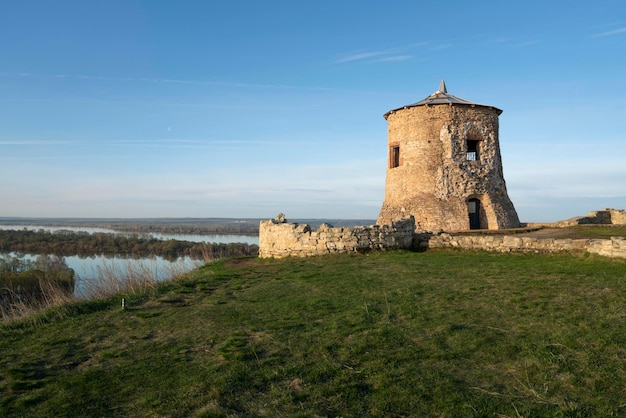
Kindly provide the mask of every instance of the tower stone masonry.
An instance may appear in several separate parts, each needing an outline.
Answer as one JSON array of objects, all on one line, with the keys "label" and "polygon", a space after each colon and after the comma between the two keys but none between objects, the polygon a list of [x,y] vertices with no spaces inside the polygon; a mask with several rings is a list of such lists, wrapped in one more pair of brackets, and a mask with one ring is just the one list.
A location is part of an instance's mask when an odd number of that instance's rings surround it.
[{"label": "tower stone masonry", "polygon": [[416,230],[427,231],[455,231],[473,229],[504,229],[520,227],[518,215],[508,195],[504,178],[498,137],[500,109],[490,106],[482,105],[448,94],[444,80],[436,92],[419,102],[389,111],[384,116],[388,123],[388,156],[385,191],[385,198],[377,222],[382,225],[413,215],[416,223]]}]

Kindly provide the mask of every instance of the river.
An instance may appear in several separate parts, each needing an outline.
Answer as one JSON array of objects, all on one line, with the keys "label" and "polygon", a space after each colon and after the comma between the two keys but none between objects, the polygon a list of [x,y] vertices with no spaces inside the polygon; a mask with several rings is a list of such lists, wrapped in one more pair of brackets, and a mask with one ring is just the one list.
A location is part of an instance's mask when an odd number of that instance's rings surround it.
[{"label": "river", "polygon": [[[149,275],[159,280],[164,280],[190,271],[204,264],[204,262],[186,257],[181,257],[174,261],[169,261],[161,257],[141,258],[130,258],[119,256],[98,256],[89,257],[64,256],[67,265],[74,270],[76,279],[75,296],[83,297],[89,294],[93,284],[100,280],[107,279],[114,275],[118,277]],[[182,241],[216,243],[236,243],[259,244],[259,236],[219,234],[204,235],[151,233],[145,234],[161,240],[173,239]],[[131,232],[117,231],[111,229],[88,227],[60,227],[32,225],[0,225],[0,230],[42,230],[54,232],[62,230],[76,232],[124,234],[135,234]],[[24,258],[32,260],[36,259],[37,255],[25,254]],[[0,256],[16,256],[12,253],[6,254],[0,253]]]}]

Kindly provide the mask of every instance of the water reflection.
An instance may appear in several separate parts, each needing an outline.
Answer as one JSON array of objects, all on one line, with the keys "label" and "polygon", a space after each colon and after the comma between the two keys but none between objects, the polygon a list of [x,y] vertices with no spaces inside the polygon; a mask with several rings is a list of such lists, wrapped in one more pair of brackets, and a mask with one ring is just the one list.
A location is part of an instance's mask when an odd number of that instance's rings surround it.
[{"label": "water reflection", "polygon": [[259,245],[259,236],[239,235],[218,234],[206,235],[178,234],[171,234],[151,233],[150,235],[156,239],[165,240],[173,239],[183,241],[195,242],[200,243],[200,242],[211,243],[246,243],[251,245],[254,244]]},{"label": "water reflection", "polygon": [[[162,281],[182,275],[203,265],[203,261],[192,259],[188,257],[181,257],[173,261],[168,260],[158,256],[142,258],[129,258],[121,256],[95,256],[89,257],[65,256],[64,259],[68,267],[75,271],[75,284],[74,295],[78,297],[87,297],[93,294],[95,289],[102,286],[104,281],[110,284],[114,281],[145,279],[151,281]],[[30,261],[35,261],[39,255],[10,253],[0,253],[0,257],[6,256],[23,258]]]},{"label": "water reflection", "polygon": [[75,296],[86,297],[105,282],[109,284],[114,281],[146,279],[152,281],[161,281],[182,275],[204,264],[204,262],[197,260],[193,260],[188,257],[181,257],[174,261],[170,261],[158,256],[146,258],[107,257],[103,256],[87,257],[69,256],[65,258],[67,266],[75,270],[76,277]]},{"label": "water reflection", "polygon": [[[114,276],[121,280],[127,277],[142,275],[160,281],[186,273],[204,264],[202,261],[194,260],[188,257],[181,257],[172,261],[159,256],[144,258],[130,258],[122,256],[102,256],[82,257],[75,255],[63,257],[68,267],[74,269],[76,280],[75,295],[81,297],[88,296],[91,288],[98,286],[103,279],[109,279]],[[221,234],[203,235],[150,233],[146,234],[160,240],[175,240],[199,243],[236,243],[259,244],[259,236]],[[135,233],[116,231],[108,228],[25,225],[0,225],[0,230],[28,230],[37,231],[41,230],[53,232],[68,231],[79,233],[103,233],[127,235],[143,235]],[[25,259],[35,260],[37,256],[29,254],[22,255]],[[9,253],[10,256],[16,256],[16,253]]]}]

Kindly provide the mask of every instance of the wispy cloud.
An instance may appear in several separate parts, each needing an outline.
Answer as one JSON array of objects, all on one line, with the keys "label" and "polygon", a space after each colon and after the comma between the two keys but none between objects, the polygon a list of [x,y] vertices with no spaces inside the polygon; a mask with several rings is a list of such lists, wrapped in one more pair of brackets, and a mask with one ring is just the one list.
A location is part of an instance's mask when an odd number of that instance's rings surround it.
[{"label": "wispy cloud", "polygon": [[[257,105],[239,105],[217,104],[207,103],[203,102],[191,103],[168,101],[137,101],[115,100],[72,99],[47,98],[33,97],[0,97],[0,102],[41,103],[60,103],[77,104],[100,105],[148,106],[162,106],[171,107],[217,109],[232,110],[252,110],[275,111],[302,111],[319,110],[319,108],[314,106],[279,106]],[[328,91],[356,91],[358,90],[336,89],[330,89],[329,87]]]},{"label": "wispy cloud", "polygon": [[191,80],[167,78],[126,77],[114,77],[94,75],[68,74],[42,74],[23,72],[18,73],[0,73],[0,76],[7,77],[42,77],[64,79],[98,81],[131,82],[159,83],[168,84],[180,84],[202,86],[229,87],[252,88],[281,89],[318,90],[332,90],[331,88],[315,86],[304,86],[273,84],[237,82],[221,81],[197,80]]},{"label": "wispy cloud", "polygon": [[527,47],[539,44],[539,40],[525,40],[518,38],[495,38],[486,42],[493,44],[509,45],[517,47]]},{"label": "wispy cloud", "polygon": [[159,143],[188,144],[195,144],[205,142],[207,141],[196,139],[174,138],[148,139],[142,138],[137,138],[135,139],[105,139],[106,143],[129,144]]},{"label": "wispy cloud", "polygon": [[[238,149],[251,148],[265,146],[274,146],[291,145],[290,141],[270,139],[258,139],[254,140],[238,139],[218,140],[173,138],[165,139],[119,139],[101,138],[94,140],[26,140],[22,141],[18,140],[0,140],[0,146],[19,146],[26,147],[57,146],[94,145],[109,147],[131,147],[164,148],[170,147],[183,148],[222,149]],[[60,158],[56,156],[42,156],[12,157],[0,156],[0,160],[54,159]],[[302,146],[315,144],[309,141],[303,141],[298,143]],[[73,158],[89,158],[100,157],[95,154],[90,156],[70,157]]]},{"label": "wispy cloud", "polygon": [[343,63],[355,61],[359,61],[381,56],[389,53],[385,51],[373,51],[371,52],[359,52],[343,54],[339,54],[338,58],[334,61],[337,63]]},{"label": "wispy cloud", "polygon": [[388,49],[371,51],[360,50],[351,52],[336,54],[334,62],[338,64],[357,61],[372,62],[378,63],[383,62],[394,62],[405,61],[413,58],[413,56],[406,53],[406,52],[416,48],[429,46],[430,42],[423,41]]},{"label": "wispy cloud", "polygon": [[[136,139],[120,140],[113,140],[99,141],[103,144],[125,145],[137,147],[163,148],[168,147],[186,148],[221,149],[242,149],[246,148],[273,145],[289,145],[293,142],[282,140],[241,140],[237,139],[227,140],[219,140],[178,139],[158,139],[154,140]],[[309,142],[303,141],[298,143],[301,146],[314,144],[314,142]]]},{"label": "wispy cloud", "polygon": [[450,48],[455,45],[449,42],[436,44],[428,41],[420,41],[409,44],[382,50],[359,50],[351,52],[336,54],[334,58],[334,63],[338,64],[354,62],[378,63],[391,62],[400,62],[415,59],[415,55],[411,54],[411,51],[419,49],[423,51],[430,52],[442,50]]},{"label": "wispy cloud", "polygon": [[594,38],[612,36],[621,34],[626,33],[626,27],[622,27],[624,28],[620,28],[613,30],[596,34],[595,33],[592,37]]},{"label": "wispy cloud", "polygon": [[71,145],[72,143],[71,141],[67,141],[45,140],[0,140],[0,145]]},{"label": "wispy cloud", "polygon": [[56,146],[54,145],[64,146],[99,143],[114,144],[152,144],[156,143],[187,144],[193,144],[200,143],[203,141],[188,139],[154,139],[150,140],[146,139],[107,139],[105,140],[87,141],[83,140],[77,141],[79,140],[0,140],[0,145],[23,146]]},{"label": "wispy cloud", "polygon": [[342,54],[338,54],[334,62],[338,64],[360,61],[363,62],[372,62],[376,63],[387,62],[397,62],[409,60],[413,58],[413,55],[403,54],[399,54],[397,48],[392,50],[382,51],[358,52],[348,53]]},{"label": "wispy cloud", "polygon": [[88,155],[62,156],[37,156],[15,157],[0,157],[0,161],[36,161],[45,160],[49,161],[72,160],[83,160],[96,158],[100,159],[109,158],[101,155],[97,155],[92,154]]},{"label": "wispy cloud", "polygon": [[381,58],[375,61],[378,62],[396,62],[409,60],[413,58],[413,56],[409,55],[397,55],[393,56],[390,56]]}]

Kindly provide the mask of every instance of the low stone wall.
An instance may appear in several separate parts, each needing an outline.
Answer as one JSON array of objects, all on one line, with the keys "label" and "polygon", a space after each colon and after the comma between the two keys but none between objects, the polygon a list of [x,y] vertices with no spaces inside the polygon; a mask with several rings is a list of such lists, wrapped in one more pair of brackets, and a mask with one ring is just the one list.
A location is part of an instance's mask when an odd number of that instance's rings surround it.
[{"label": "low stone wall", "polygon": [[460,248],[467,249],[506,252],[528,251],[529,252],[553,252],[560,251],[585,252],[590,240],[584,239],[561,239],[541,238],[519,237],[508,235],[455,235],[444,233],[436,235],[435,234],[415,234],[414,248],[424,250],[431,248]]},{"label": "low stone wall", "polygon": [[626,240],[622,237],[613,237],[609,240],[591,240],[587,248],[588,252],[597,254],[609,257],[615,257],[626,258]]},{"label": "low stone wall", "polygon": [[626,239],[619,237],[608,239],[562,239],[521,237],[513,235],[457,235],[446,233],[415,233],[415,221],[412,216],[387,225],[381,225],[346,227],[334,227],[323,223],[317,230],[313,230],[306,224],[288,223],[281,213],[276,219],[260,222],[259,245],[259,257],[264,258],[280,258],[289,256],[302,257],[325,254],[401,248],[423,251],[433,248],[456,248],[504,252],[552,252],[565,251],[575,254],[582,254],[587,252],[604,256],[626,258]]},{"label": "low stone wall", "polygon": [[415,229],[415,221],[413,217],[400,220],[388,225],[381,225],[346,227],[333,227],[327,224],[322,224],[317,230],[313,230],[306,224],[287,223],[283,216],[279,215],[276,219],[260,222],[259,235],[259,257],[264,258],[280,258],[288,256],[302,257],[323,254],[366,251],[378,249],[397,248],[411,248]]},{"label": "low stone wall", "polygon": [[564,239],[538,238],[492,235],[457,236],[445,233],[439,234],[417,233],[414,239],[414,248],[422,251],[432,248],[457,248],[505,252],[552,252],[565,251],[580,254],[587,252],[605,256],[626,258],[626,240],[621,237],[613,237],[609,239]]}]

